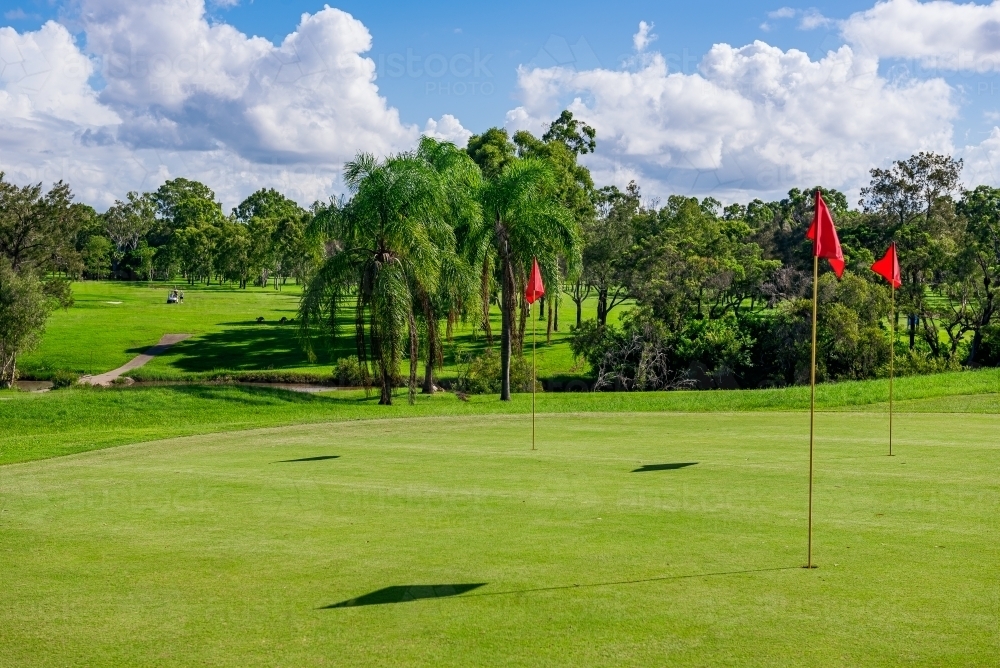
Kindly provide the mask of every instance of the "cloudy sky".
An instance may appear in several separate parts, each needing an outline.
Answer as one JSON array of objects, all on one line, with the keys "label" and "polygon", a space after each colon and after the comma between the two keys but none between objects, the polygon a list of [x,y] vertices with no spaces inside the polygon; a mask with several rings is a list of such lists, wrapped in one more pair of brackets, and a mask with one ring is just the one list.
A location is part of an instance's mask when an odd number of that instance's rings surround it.
[{"label": "cloudy sky", "polygon": [[780,196],[790,188],[823,184],[856,194],[872,168],[921,150],[944,151],[965,159],[964,183],[1000,183],[1000,0],[991,4],[903,1],[788,4],[757,2],[504,2],[338,3],[335,7],[302,0],[0,0],[0,170],[17,183],[69,181],[80,199],[102,209],[130,190],[152,190],[168,178],[183,176],[209,183],[228,207],[259,187],[276,187],[305,204],[341,191],[338,168],[360,150],[382,154],[410,149],[422,133],[458,142],[493,125],[539,132],[565,107],[598,129],[598,153],[587,160],[599,184],[625,184],[634,177],[649,195],[691,194],[729,201]]}]

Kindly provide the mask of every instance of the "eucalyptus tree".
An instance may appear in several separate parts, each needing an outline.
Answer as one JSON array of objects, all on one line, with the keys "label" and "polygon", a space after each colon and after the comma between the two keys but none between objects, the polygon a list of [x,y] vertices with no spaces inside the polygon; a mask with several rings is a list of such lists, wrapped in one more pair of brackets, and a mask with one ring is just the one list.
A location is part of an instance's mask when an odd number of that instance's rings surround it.
[{"label": "eucalyptus tree", "polygon": [[28,352],[39,343],[48,316],[54,304],[52,300],[47,298],[43,285],[32,271],[15,272],[7,258],[0,255],[0,388],[10,388],[17,377],[17,357],[21,354]]},{"label": "eucalyptus tree", "polygon": [[577,227],[572,215],[554,196],[552,168],[544,161],[533,158],[517,158],[509,161],[494,175],[486,179],[481,192],[482,217],[466,237],[466,248],[473,263],[477,265],[485,258],[495,257],[501,296],[501,400],[510,400],[510,373],[511,355],[515,337],[520,352],[523,329],[515,333],[514,324],[519,304],[522,324],[528,314],[520,288],[524,286],[533,258],[538,259],[545,282],[551,291],[557,289],[559,272],[558,259],[561,254],[568,259],[570,266],[575,267],[579,260],[579,247]]},{"label": "eucalyptus tree", "polygon": [[399,367],[408,338],[410,367],[409,382],[410,402],[415,398],[418,349],[417,329],[413,307],[416,293],[432,294],[437,290],[443,256],[454,250],[454,233],[445,219],[448,198],[440,175],[428,162],[410,153],[379,160],[369,154],[360,154],[345,166],[344,179],[353,197],[330,216],[328,227],[341,248],[328,257],[307,283],[300,305],[300,324],[303,341],[311,357],[313,333],[318,329],[337,335],[337,315],[344,309],[353,310],[356,349],[366,384],[370,382],[368,361],[370,357],[381,392],[379,404],[392,404],[393,390],[400,382]]},{"label": "eucalyptus tree", "polygon": [[112,257],[113,263],[112,272],[119,278],[120,263],[127,253],[137,250],[140,241],[152,230],[156,222],[157,205],[151,193],[140,194],[134,191],[127,193],[125,201],[117,200],[104,215],[106,233],[114,246]]},{"label": "eucalyptus tree", "polygon": [[57,181],[47,193],[43,193],[41,183],[20,187],[6,180],[4,172],[0,171],[0,257],[6,257],[13,270],[19,272],[27,269],[37,271],[40,275],[65,263],[70,255],[78,255],[75,246],[76,234],[89,208],[72,204],[73,195],[68,184]]}]

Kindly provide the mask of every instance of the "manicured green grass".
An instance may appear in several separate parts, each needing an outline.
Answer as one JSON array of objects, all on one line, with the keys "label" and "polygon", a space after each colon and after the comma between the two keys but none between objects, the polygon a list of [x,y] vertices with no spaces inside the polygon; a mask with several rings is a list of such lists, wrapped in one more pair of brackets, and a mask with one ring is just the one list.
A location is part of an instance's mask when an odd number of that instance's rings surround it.
[{"label": "manicured green grass", "polygon": [[[320,395],[305,395],[269,388],[220,385],[61,390],[43,394],[8,392],[0,396],[0,464],[57,456],[128,443],[185,435],[297,423],[354,419],[407,418],[444,415],[524,414],[530,410],[530,395],[516,395],[511,403],[499,402],[495,396],[471,396],[466,403],[447,392],[428,397],[419,395],[416,406],[408,406],[405,392],[400,392],[394,407],[377,406],[376,396],[366,398],[362,392],[331,392]],[[537,396],[538,411],[545,413],[591,412],[596,413],[673,411],[678,412],[808,410],[809,390],[806,386],[776,389],[731,391],[631,393],[544,393]],[[1000,405],[1000,369],[902,378],[896,380],[896,395],[901,410],[999,413]],[[817,389],[817,405],[823,410],[887,410],[888,381],[880,380],[821,385]]]},{"label": "manicured green grass", "polygon": [[[194,335],[131,375],[137,378],[165,380],[198,377],[226,372],[273,371],[329,377],[333,361],[342,356],[354,354],[353,337],[347,329],[335,345],[317,347],[317,360],[311,363],[300,346],[296,324],[279,324],[280,317],[296,318],[301,288],[288,284],[279,292],[271,288],[238,289],[226,286],[192,286],[158,283],[82,282],[73,284],[75,306],[52,314],[40,349],[20,359],[19,366],[25,377],[46,378],[59,369],[82,373],[98,373],[116,368],[157,342],[164,333],[185,333]],[[554,332],[551,345],[545,341],[545,322],[538,321],[538,373],[541,378],[581,376],[585,370],[574,359],[568,343],[570,325],[575,323],[575,305],[567,298],[562,299],[560,311],[560,332]],[[446,344],[444,378],[458,375],[457,357],[481,354],[484,344],[482,334],[474,338],[471,325],[458,323],[453,342]],[[167,291],[175,286],[185,292],[184,304],[166,305]],[[584,316],[592,319],[596,312],[596,300],[585,303]],[[624,310],[621,306],[610,314],[614,322]],[[499,332],[499,312],[495,312],[493,330]],[[262,325],[255,322],[259,316],[266,320]]]},{"label": "manicured green grass", "polygon": [[[267,665],[635,665],[760,666],[791,665],[992,665],[1000,654],[999,514],[1000,418],[995,414],[899,414],[896,458],[883,456],[885,416],[874,412],[820,413],[817,425],[814,570],[804,570],[808,414],[773,412],[549,414],[539,416],[539,451],[528,450],[526,415],[467,415],[307,425],[173,439],[0,468],[0,549],[3,555],[3,604],[0,608],[0,665]],[[167,389],[138,392],[72,393],[0,402],[4,411],[100,397],[163,397]],[[634,400],[637,411],[673,394],[648,396],[580,395],[582,402]],[[391,414],[414,416],[414,409],[396,407]]]}]

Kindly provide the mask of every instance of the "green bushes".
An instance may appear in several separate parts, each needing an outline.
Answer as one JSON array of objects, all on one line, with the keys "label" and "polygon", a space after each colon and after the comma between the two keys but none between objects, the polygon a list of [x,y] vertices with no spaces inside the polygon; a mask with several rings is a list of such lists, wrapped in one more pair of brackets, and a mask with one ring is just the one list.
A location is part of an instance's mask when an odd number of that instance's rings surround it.
[{"label": "green bushes", "polygon": [[357,387],[366,385],[366,376],[357,356],[349,356],[338,359],[334,367],[332,374],[335,381],[339,386]]},{"label": "green bushes", "polygon": [[[454,389],[471,394],[491,394],[500,392],[501,363],[499,352],[493,349],[485,351],[481,356],[470,359],[462,368]],[[513,392],[530,392],[532,388],[532,365],[530,359],[520,355],[515,354],[511,356],[510,383]],[[541,390],[541,385],[536,383],[536,389]]]},{"label": "green bushes", "polygon": [[53,373],[50,379],[53,385],[53,389],[58,389],[67,388],[75,385],[79,380],[79,375],[73,372],[65,370],[58,370]]}]

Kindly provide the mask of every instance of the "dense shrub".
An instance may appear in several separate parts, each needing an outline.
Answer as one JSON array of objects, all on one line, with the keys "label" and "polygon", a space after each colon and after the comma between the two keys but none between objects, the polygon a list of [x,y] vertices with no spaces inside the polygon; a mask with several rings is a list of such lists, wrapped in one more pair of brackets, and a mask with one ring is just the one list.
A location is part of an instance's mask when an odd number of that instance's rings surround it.
[{"label": "dense shrub", "polygon": [[65,370],[58,370],[52,374],[50,379],[54,389],[58,389],[70,387],[76,384],[79,380],[79,375],[73,372]]},{"label": "dense shrub", "polygon": [[338,385],[343,386],[358,387],[366,384],[366,376],[357,356],[348,356],[337,360],[333,370],[333,377]]},{"label": "dense shrub", "polygon": [[976,354],[975,365],[996,366],[1000,366],[1000,324],[996,324],[984,329],[982,341]]},{"label": "dense shrub", "polygon": [[[811,351],[812,302],[808,299],[793,299],[782,302],[772,309],[712,319],[696,317],[680,321],[675,330],[639,309],[623,319],[622,328],[585,323],[574,330],[571,345],[574,353],[588,361],[599,387],[633,390],[669,389],[674,388],[766,387],[808,383]],[[888,374],[890,343],[886,321],[889,306],[886,292],[874,284],[848,272],[840,282],[828,275],[821,277],[817,338],[817,380],[870,379]]]},{"label": "dense shrub", "polygon": [[[480,356],[470,359],[461,370],[455,385],[456,390],[472,394],[484,394],[499,393],[501,374],[500,353],[494,349],[489,349]],[[532,367],[531,360],[524,356],[513,354],[511,358],[510,381],[512,392],[530,392],[532,388]],[[542,390],[542,386],[536,382],[536,390]]]}]

